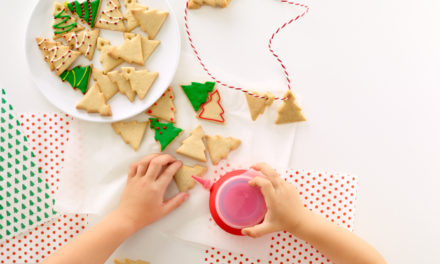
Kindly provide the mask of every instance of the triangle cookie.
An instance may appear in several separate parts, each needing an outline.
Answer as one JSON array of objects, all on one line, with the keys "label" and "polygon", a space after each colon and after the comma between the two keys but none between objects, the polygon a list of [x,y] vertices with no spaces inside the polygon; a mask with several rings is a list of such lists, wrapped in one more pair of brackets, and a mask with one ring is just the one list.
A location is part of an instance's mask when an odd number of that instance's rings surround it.
[{"label": "triangle cookie", "polygon": [[92,31],[86,30],[84,30],[78,33],[74,32],[64,35],[64,38],[72,50],[75,50],[81,52],[87,59],[92,60],[96,46],[98,37],[100,32],[99,29],[96,29]]},{"label": "triangle cookie", "polygon": [[142,52],[142,39],[140,35],[128,35],[125,39],[121,46],[111,50],[108,54],[116,59],[122,59],[127,62],[130,63],[136,63],[140,65],[144,65],[144,60]]},{"label": "triangle cookie", "polygon": [[124,15],[124,19],[126,20],[126,28],[128,32],[129,32],[138,26],[140,25],[134,17],[131,11],[135,9],[146,10],[149,8],[145,6],[138,3],[137,4],[137,0],[124,0],[124,5],[126,9],[126,11]]},{"label": "triangle cookie", "polygon": [[133,91],[135,91],[141,100],[143,99],[154,82],[158,76],[158,72],[150,72],[147,70],[142,70],[136,71],[134,67],[122,67],[121,69],[123,77],[127,80],[129,81]]},{"label": "triangle cookie", "polygon": [[136,152],[140,145],[144,136],[146,129],[148,125],[148,122],[129,121],[131,122],[118,122],[112,123],[112,128],[113,126],[114,131],[122,137],[126,144],[129,144]]},{"label": "triangle cookie", "polygon": [[252,120],[255,121],[258,117],[260,115],[264,113],[266,109],[266,107],[270,106],[273,102],[274,100],[274,96],[271,92],[266,92],[263,96],[263,94],[257,92],[251,91],[252,93],[257,95],[266,97],[267,98],[262,98],[256,97],[247,93],[245,94],[248,105]]},{"label": "triangle cookie", "polygon": [[170,86],[162,95],[146,112],[148,114],[154,117],[155,117],[171,122],[175,123],[175,115],[176,109],[173,102],[174,100],[174,95]]},{"label": "triangle cookie", "polygon": [[118,86],[119,92],[127,96],[128,99],[132,102],[133,102],[136,96],[136,94],[132,89],[130,84],[129,81],[124,78],[123,79],[122,73],[121,73],[117,71],[113,71],[108,73],[107,74],[110,80],[116,84]]},{"label": "triangle cookie", "polygon": [[202,162],[206,162],[205,147],[204,143],[203,142],[203,137],[204,135],[203,130],[201,126],[197,126],[190,134],[190,136],[182,141],[182,145],[176,150],[177,153],[194,159]]},{"label": "triangle cookie", "polygon": [[174,179],[178,188],[180,192],[185,192],[191,189],[195,186],[195,180],[191,177],[193,176],[202,177],[205,173],[207,170],[207,168],[202,166],[196,165],[194,167],[190,167],[185,165],[183,165],[177,172],[174,176]]},{"label": "triangle cookie", "polygon": [[100,17],[96,23],[95,26],[99,28],[118,31],[125,31],[125,26],[124,26],[122,13],[120,11],[120,4],[118,0],[109,0],[105,9],[101,12],[101,16]]},{"label": "triangle cookie", "polygon": [[[158,40],[151,40],[146,37],[143,36],[141,37],[142,41],[142,51],[144,63],[151,55],[158,46],[160,43],[160,41]],[[133,33],[124,33],[124,39],[130,38],[131,37],[132,38],[137,34]]]},{"label": "triangle cookie", "polygon": [[277,124],[291,123],[293,122],[306,121],[306,119],[303,114],[301,108],[297,105],[296,100],[294,96],[290,90],[289,90],[284,96],[288,98],[288,99],[284,101],[282,106],[278,109],[278,114],[277,118],[275,122]]},{"label": "triangle cookie", "polygon": [[111,81],[108,75],[106,74],[101,70],[94,68],[93,67],[92,73],[94,81],[98,83],[106,101],[106,102],[115,95],[118,91],[118,87],[115,83]]},{"label": "triangle cookie", "polygon": [[77,109],[80,109],[85,110],[89,113],[98,113],[102,116],[111,116],[112,114],[110,106],[106,104],[106,101],[104,95],[101,91],[99,86],[96,82],[91,88],[89,88],[87,92],[83,97],[78,103],[76,106]]},{"label": "triangle cookie", "polygon": [[149,39],[154,39],[168,15],[168,11],[164,11],[158,12],[158,10],[157,9],[147,10],[135,9],[131,11],[133,15],[140,25],[142,30],[148,34]]},{"label": "triangle cookie", "polygon": [[206,137],[205,135],[208,151],[210,155],[213,165],[217,165],[219,161],[226,158],[230,151],[231,151],[237,148],[241,143],[241,141],[232,137],[230,137],[226,138],[218,135],[214,136],[211,136],[207,135]]},{"label": "triangle cookie", "polygon": [[110,71],[121,64],[124,61],[121,59],[116,59],[109,55],[109,52],[116,47],[111,45],[110,41],[107,40],[102,38],[98,38],[97,44],[97,48],[100,52],[100,63],[102,64],[104,73],[106,73]]}]

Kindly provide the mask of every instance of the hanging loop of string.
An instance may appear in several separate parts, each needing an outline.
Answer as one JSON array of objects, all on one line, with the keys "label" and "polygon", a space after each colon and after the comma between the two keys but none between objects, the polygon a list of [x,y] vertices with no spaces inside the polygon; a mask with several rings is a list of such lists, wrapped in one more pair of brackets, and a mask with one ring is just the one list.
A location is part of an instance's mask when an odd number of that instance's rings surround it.
[{"label": "hanging loop of string", "polygon": [[[218,79],[210,72],[205,64],[201,58],[198,51],[195,46],[193,42],[188,24],[188,10],[189,0],[186,3],[184,16],[185,26],[185,31],[190,45],[199,63],[202,67],[205,72],[218,84],[228,88],[244,92],[255,97],[265,99],[269,99],[265,96],[261,96],[244,88],[234,86],[223,82]],[[286,3],[291,5],[298,6],[304,8],[303,13],[289,20],[279,27],[277,29],[271,36],[268,44],[268,48],[271,53],[279,63],[282,69],[286,79],[288,89],[291,90],[291,80],[287,68],[277,53],[272,49],[272,43],[276,35],[283,29],[290,24],[298,20],[306,15],[309,11],[309,6],[304,4],[294,2],[286,0],[281,0],[282,3]],[[275,97],[274,100],[287,100],[287,97]]]}]

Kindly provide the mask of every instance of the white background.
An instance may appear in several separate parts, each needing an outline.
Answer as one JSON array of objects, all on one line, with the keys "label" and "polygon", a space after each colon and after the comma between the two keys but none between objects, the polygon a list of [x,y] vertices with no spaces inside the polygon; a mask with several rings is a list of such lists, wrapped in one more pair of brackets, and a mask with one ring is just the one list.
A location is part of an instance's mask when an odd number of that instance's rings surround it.
[{"label": "white background", "polygon": [[[378,248],[390,263],[440,263],[440,255],[436,252],[439,245],[440,199],[440,2],[436,0],[386,0],[359,1],[337,0],[333,1],[309,1],[311,12],[302,20],[283,31],[275,41],[274,46],[286,63],[293,77],[294,91],[300,96],[308,122],[298,126],[291,167],[346,172],[358,175],[360,179],[355,228],[355,232]],[[268,38],[280,23],[300,13],[300,9],[272,0],[232,0],[230,7],[224,10],[205,8],[190,13],[190,22],[195,40],[212,71],[222,79],[237,84],[269,90],[281,90],[285,85],[280,69],[268,52],[266,47]],[[1,0],[0,23],[2,37],[0,56],[0,86],[7,89],[9,99],[18,111],[56,111],[40,93],[30,79],[24,52],[24,31],[35,1],[28,0],[16,1]],[[146,245],[156,263],[190,263],[200,260],[200,247],[155,234],[154,241],[149,241]],[[204,74],[189,51],[183,31],[183,0],[170,0],[171,4],[178,16],[182,32],[183,50],[180,66],[199,76]]]}]

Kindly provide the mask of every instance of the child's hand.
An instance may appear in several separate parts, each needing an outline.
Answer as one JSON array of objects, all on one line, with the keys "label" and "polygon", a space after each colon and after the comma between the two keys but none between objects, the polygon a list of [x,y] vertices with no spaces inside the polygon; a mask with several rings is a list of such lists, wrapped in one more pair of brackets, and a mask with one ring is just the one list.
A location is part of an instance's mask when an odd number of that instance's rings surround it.
[{"label": "child's hand", "polygon": [[164,201],[164,194],[174,175],[182,165],[182,162],[177,160],[172,156],[167,154],[151,154],[137,162],[131,164],[129,168],[127,182],[119,204],[114,212],[130,223],[136,231],[147,225],[148,225],[164,216],[178,207],[188,198],[188,193],[180,193],[167,201]]},{"label": "child's hand", "polygon": [[242,229],[242,234],[254,237],[259,237],[266,234],[279,231],[286,230],[293,233],[303,222],[306,217],[307,212],[302,203],[295,187],[281,179],[277,172],[268,165],[264,163],[260,163],[252,167],[252,168],[262,173],[267,177],[256,177],[248,182],[252,186],[259,186],[265,199],[267,210],[264,221],[260,224],[255,226]]}]

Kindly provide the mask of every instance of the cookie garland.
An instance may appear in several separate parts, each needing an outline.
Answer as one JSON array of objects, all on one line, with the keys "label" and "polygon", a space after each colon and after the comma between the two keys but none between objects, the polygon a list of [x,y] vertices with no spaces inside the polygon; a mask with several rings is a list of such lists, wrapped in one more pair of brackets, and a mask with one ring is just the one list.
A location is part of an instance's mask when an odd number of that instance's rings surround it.
[{"label": "cookie garland", "polygon": [[83,29],[83,27],[76,22],[76,19],[67,14],[67,11],[61,3],[55,2],[53,8],[54,9],[53,14],[54,23],[53,23],[52,27],[54,31],[54,39],[61,37],[65,34],[72,31],[75,32]]},{"label": "cookie garland", "polygon": [[219,90],[216,90],[210,94],[209,97],[208,101],[204,103],[201,107],[201,110],[198,116],[199,119],[202,119],[214,122],[221,123],[225,123],[225,120],[223,116],[224,112],[224,110],[220,102],[221,101],[221,97],[218,91]]},{"label": "cookie garland", "polygon": [[278,109],[278,114],[277,118],[275,122],[277,124],[281,124],[295,122],[306,121],[306,119],[303,114],[301,108],[297,105],[295,97],[290,90],[288,91],[287,91],[285,95],[288,99],[284,101],[283,105]]},{"label": "cookie garland", "polygon": [[190,9],[198,9],[203,5],[209,5],[213,7],[217,7],[226,8],[230,2],[232,0],[213,0],[215,1],[209,0],[189,0],[188,7]]},{"label": "cookie garland", "polygon": [[105,10],[101,11],[101,15],[97,22],[96,27],[104,29],[120,31],[125,31],[126,29],[123,22],[123,16],[121,12],[120,11],[120,4],[118,0],[109,0],[108,2]]},{"label": "cookie garland", "polygon": [[[196,3],[204,0],[187,0],[186,6],[184,11],[185,31],[187,38],[194,53],[199,63],[202,67],[205,72],[217,83],[228,88],[236,90],[241,91],[249,95],[259,98],[266,99],[271,99],[264,96],[259,95],[240,87],[236,87],[225,83],[216,78],[208,69],[205,64],[202,60],[193,42],[188,24],[188,9],[192,8],[192,9],[201,7]],[[290,77],[288,73],[287,68],[282,61],[279,56],[272,48],[272,42],[275,36],[284,28],[288,25],[298,20],[306,15],[309,11],[309,6],[304,4],[281,0],[281,2],[304,8],[304,11],[299,15],[280,26],[271,36],[268,47],[271,53],[277,60],[281,66],[285,75],[289,92],[291,89],[291,82]],[[280,100],[284,101],[289,99],[286,97],[274,97],[273,100]],[[285,123],[297,122],[295,121],[290,121]],[[276,124],[281,124],[280,122],[276,122]]]},{"label": "cookie garland", "polygon": [[85,94],[87,90],[92,69],[92,65],[89,65],[84,67],[78,66],[75,67],[71,70],[67,70],[62,73],[59,77],[61,78],[63,82],[66,81],[74,88],[76,88],[80,90],[83,94]]},{"label": "cookie garland", "polygon": [[[101,0],[95,0],[93,1],[87,0],[85,1],[80,3],[77,1],[73,1],[69,3],[66,2],[65,4],[71,13],[75,14],[76,13],[81,20],[86,23],[93,29],[95,25],[97,15],[99,11]],[[87,6],[84,5],[86,4]]]},{"label": "cookie garland", "polygon": [[257,92],[253,92],[253,93],[258,95],[261,97],[256,97],[249,94],[245,94],[247,103],[248,105],[249,111],[251,115],[252,120],[255,121],[258,117],[260,115],[264,113],[267,107],[269,107],[273,102],[275,97],[272,93],[268,92],[267,91],[264,95]]},{"label": "cookie garland", "polygon": [[155,137],[154,135],[155,140],[159,142],[161,147],[161,151],[162,151],[183,131],[183,129],[174,126],[173,123],[163,123],[159,122],[159,119],[155,118],[149,118],[150,122],[150,128],[154,130],[155,132]]}]

